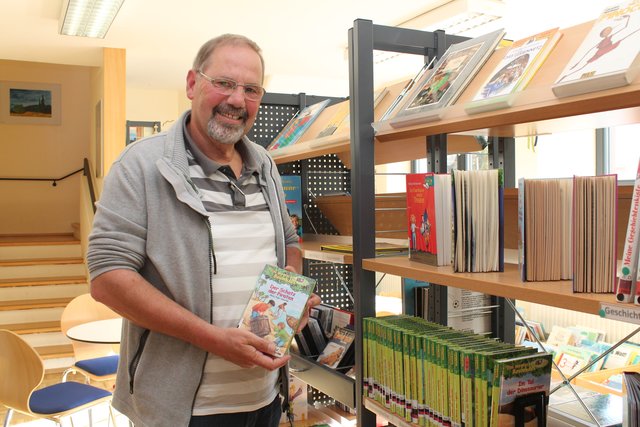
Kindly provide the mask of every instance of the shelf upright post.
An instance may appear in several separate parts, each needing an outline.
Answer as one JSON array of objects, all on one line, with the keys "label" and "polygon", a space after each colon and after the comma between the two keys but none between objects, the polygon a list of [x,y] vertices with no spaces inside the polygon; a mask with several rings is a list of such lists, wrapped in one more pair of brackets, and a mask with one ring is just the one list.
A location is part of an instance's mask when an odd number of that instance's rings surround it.
[{"label": "shelf upright post", "polygon": [[362,268],[362,259],[374,257],[375,239],[375,197],[373,129],[371,124],[374,120],[373,109],[373,26],[372,21],[357,19],[348,34],[349,60],[350,129],[352,167],[351,171],[353,239],[353,266],[355,322],[356,400],[357,425],[363,427],[376,426],[376,415],[367,410],[363,403],[363,345],[362,322],[363,317],[375,316],[375,273]]},{"label": "shelf upright post", "polygon": [[356,399],[357,425],[361,427],[375,427],[375,415],[363,406],[362,357],[363,353],[362,318],[375,316],[375,273],[362,269],[362,259],[375,257],[375,197],[374,132],[371,124],[374,120],[373,103],[373,49],[415,54],[426,55],[442,53],[451,44],[466,39],[458,36],[446,36],[422,31],[377,25],[373,25],[370,20],[357,19],[348,33],[349,61],[350,107],[351,168],[353,239],[353,274],[354,288],[356,380]]},{"label": "shelf upright post", "polygon": [[[513,188],[516,186],[515,171],[515,139],[512,137],[488,137],[489,147],[489,168],[502,168],[504,172],[504,184],[505,188]],[[492,305],[497,305],[497,309],[492,311],[492,329],[496,337],[505,342],[514,343],[515,339],[515,300],[510,301],[509,305],[505,298],[492,296]]]},{"label": "shelf upright post", "polygon": [[[440,173],[447,173],[447,134],[427,135],[427,166],[429,172]],[[432,283],[431,288],[434,294],[434,322],[444,325],[448,324],[448,287]],[[440,42],[437,33],[435,39],[436,43]]]}]

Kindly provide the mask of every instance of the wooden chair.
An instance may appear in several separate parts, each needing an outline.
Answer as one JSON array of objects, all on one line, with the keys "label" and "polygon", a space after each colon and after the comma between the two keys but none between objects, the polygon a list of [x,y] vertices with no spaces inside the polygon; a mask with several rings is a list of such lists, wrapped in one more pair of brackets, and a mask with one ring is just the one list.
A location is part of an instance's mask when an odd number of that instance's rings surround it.
[{"label": "wooden chair", "polygon": [[111,393],[104,389],[73,381],[59,383],[38,389],[44,378],[44,365],[36,351],[18,335],[11,331],[5,330],[0,330],[0,402],[8,408],[3,427],[8,427],[14,411],[38,418],[51,420],[61,426],[61,418],[72,415],[82,410],[91,408],[99,404],[105,403],[109,404],[110,419],[115,427],[115,417],[110,405]]},{"label": "wooden chair", "polygon": [[[96,344],[72,341],[76,363],[62,374],[65,382],[70,373],[77,373],[83,375],[87,382],[94,381],[115,381],[118,359],[119,347],[106,344]],[[61,317],[61,330],[66,334],[67,330],[74,326],[92,321],[116,318],[121,317],[106,306],[93,299],[90,294],[83,294],[73,299],[65,308]]]}]

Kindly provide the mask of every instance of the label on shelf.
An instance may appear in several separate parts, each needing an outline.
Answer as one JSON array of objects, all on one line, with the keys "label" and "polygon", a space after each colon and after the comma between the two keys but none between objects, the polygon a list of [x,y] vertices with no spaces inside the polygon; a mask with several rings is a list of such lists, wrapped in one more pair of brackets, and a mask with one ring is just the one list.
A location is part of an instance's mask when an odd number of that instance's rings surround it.
[{"label": "label on shelf", "polygon": [[631,305],[630,303],[628,307],[623,307],[618,304],[613,304],[601,303],[599,313],[600,317],[608,319],[616,320],[636,324],[640,324],[640,306]]}]

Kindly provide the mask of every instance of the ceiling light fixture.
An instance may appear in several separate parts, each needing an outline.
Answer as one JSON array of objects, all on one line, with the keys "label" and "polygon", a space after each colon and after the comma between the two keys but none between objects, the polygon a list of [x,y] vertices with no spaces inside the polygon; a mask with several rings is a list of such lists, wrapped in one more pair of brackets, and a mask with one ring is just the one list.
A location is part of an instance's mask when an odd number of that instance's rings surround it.
[{"label": "ceiling light fixture", "polygon": [[504,0],[450,0],[440,2],[430,9],[396,25],[400,27],[429,31],[442,30],[449,34],[471,37],[476,37],[498,29],[503,23],[502,19],[505,14],[506,6]]},{"label": "ceiling light fixture", "polygon": [[125,0],[64,0],[62,4],[59,33],[65,35],[98,38],[104,38],[124,1]]}]

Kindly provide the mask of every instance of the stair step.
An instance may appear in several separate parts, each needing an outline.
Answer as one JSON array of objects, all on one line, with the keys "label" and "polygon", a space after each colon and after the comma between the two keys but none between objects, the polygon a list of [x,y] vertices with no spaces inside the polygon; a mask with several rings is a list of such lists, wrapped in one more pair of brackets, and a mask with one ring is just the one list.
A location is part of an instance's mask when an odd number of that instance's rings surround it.
[{"label": "stair step", "polygon": [[36,300],[40,299],[63,298],[72,298],[89,292],[89,287],[85,280],[85,283],[75,284],[57,284],[45,286],[29,286],[7,287],[0,287],[0,301]]},{"label": "stair step", "polygon": [[73,257],[69,258],[65,258],[61,259],[53,258],[31,259],[16,259],[0,261],[0,267],[8,267],[27,266],[50,265],[59,265],[80,264],[84,262],[83,258],[79,257]]},{"label": "stair step", "polygon": [[48,333],[57,332],[61,332],[60,320],[41,321],[37,322],[19,323],[8,324],[0,325],[0,328],[9,330],[21,335],[26,334]]},{"label": "stair step", "polygon": [[74,357],[73,348],[71,344],[65,345],[57,345],[38,347],[34,347],[42,359],[65,358]]},{"label": "stair step", "polygon": [[67,277],[44,277],[38,278],[0,279],[0,288],[7,287],[37,286],[61,285],[64,284],[82,284],[87,282],[87,278],[84,276],[69,276]]},{"label": "stair step", "polygon": [[59,322],[65,307],[60,305],[61,306],[53,307],[49,307],[25,309],[0,309],[0,326],[5,325],[27,323],[33,323],[55,321]]},{"label": "stair step", "polygon": [[6,281],[11,280],[16,280],[31,279],[47,277],[59,277],[80,276],[86,274],[86,269],[83,258],[79,257],[72,257],[73,258],[50,259],[52,258],[39,259],[17,260],[8,260],[0,261],[0,280]]},{"label": "stair step", "polygon": [[72,233],[39,233],[37,234],[0,234],[0,246],[6,245],[6,246],[32,243],[43,244],[62,244],[67,243],[71,244],[75,243],[79,243],[79,238],[74,237]]},{"label": "stair step", "polygon": [[49,332],[21,333],[21,337],[30,345],[35,348],[40,347],[52,346],[65,345],[70,345],[72,342],[65,334],[58,330],[59,331]]},{"label": "stair step", "polygon": [[48,308],[64,308],[74,297],[65,297],[63,298],[35,299],[31,300],[22,300],[0,301],[0,311],[19,310],[41,309]]}]

